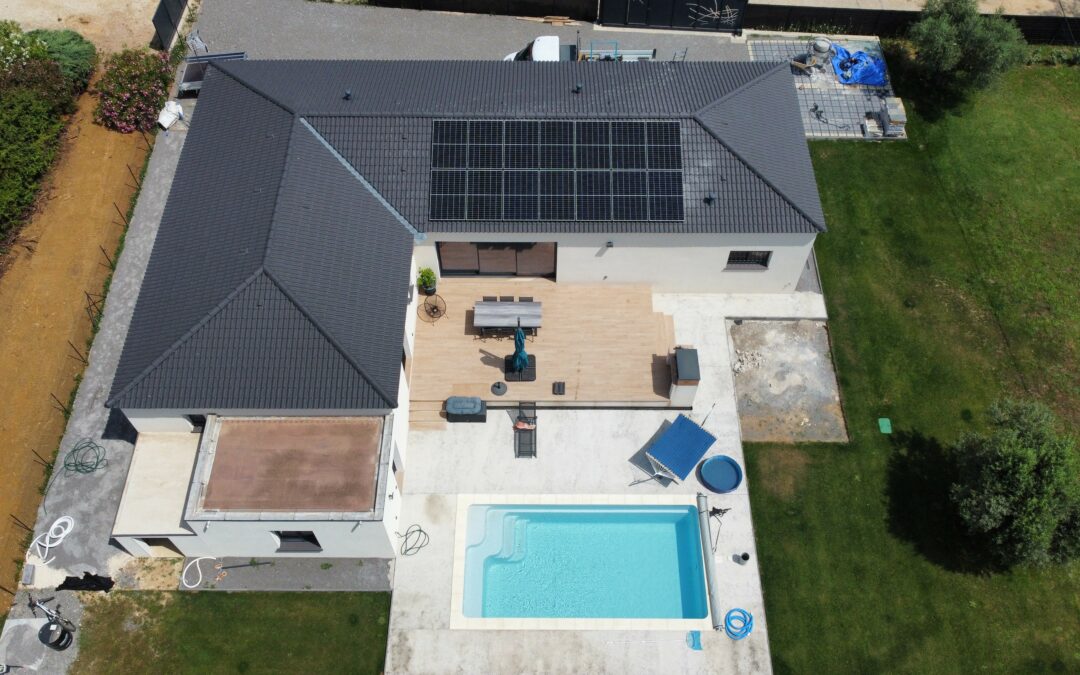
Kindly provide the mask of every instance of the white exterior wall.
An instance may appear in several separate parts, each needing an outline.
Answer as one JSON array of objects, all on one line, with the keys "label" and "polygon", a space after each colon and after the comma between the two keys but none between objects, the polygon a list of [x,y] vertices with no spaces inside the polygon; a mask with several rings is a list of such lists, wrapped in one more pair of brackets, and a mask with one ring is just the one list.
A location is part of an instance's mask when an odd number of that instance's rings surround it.
[{"label": "white exterior wall", "polygon": [[[180,551],[189,557],[207,555],[218,557],[359,557],[387,558],[394,557],[394,548],[387,530],[381,521],[325,521],[285,520],[241,521],[216,520],[187,523],[196,532],[191,536],[170,536],[169,538]],[[272,531],[312,531],[322,547],[322,552],[278,553],[278,539],[273,535]]]},{"label": "white exterior wall", "polygon": [[385,409],[309,409],[287,410],[243,409],[206,410],[202,409],[126,409],[121,410],[137,432],[190,432],[194,428],[184,415],[215,415],[226,417],[338,417],[383,416],[390,411]]},{"label": "white exterior wall", "polygon": [[163,410],[123,410],[124,414],[135,429],[140,433],[181,432],[191,432],[194,426],[184,417],[175,411]]},{"label": "white exterior wall", "polygon": [[[411,262],[411,274],[409,294],[409,304],[406,315],[405,326],[405,349],[406,353],[410,359],[412,358],[417,324],[417,308],[419,300],[419,293],[415,282],[419,267],[415,254]],[[407,402],[407,396],[403,396],[399,395],[399,407],[403,401]],[[437,269],[437,266],[432,268]]]},{"label": "white exterior wall", "polygon": [[[433,234],[417,245],[414,255],[417,264],[431,267],[441,274],[435,247],[436,241],[462,241],[482,243],[555,241],[557,245],[557,282],[648,283],[658,292],[676,292],[773,293],[794,291],[812,249],[816,234],[669,234],[562,234],[558,235],[454,233],[450,234]],[[725,270],[727,257],[732,250],[768,250],[773,252],[768,270]]]}]

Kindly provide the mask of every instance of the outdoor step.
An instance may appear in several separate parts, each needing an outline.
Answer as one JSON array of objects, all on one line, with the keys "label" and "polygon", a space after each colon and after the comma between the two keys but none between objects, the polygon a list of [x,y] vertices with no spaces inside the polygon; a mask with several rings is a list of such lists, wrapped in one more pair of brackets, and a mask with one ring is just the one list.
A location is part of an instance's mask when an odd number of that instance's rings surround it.
[{"label": "outdoor step", "polygon": [[410,430],[419,431],[441,431],[446,429],[447,424],[445,420],[440,419],[436,421],[414,421],[410,420]]}]

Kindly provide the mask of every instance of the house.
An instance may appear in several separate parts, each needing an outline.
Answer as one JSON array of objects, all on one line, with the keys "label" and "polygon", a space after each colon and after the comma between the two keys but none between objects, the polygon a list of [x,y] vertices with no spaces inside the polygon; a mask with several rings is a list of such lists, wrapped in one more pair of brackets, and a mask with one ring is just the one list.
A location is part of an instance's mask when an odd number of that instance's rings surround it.
[{"label": "house", "polygon": [[[418,297],[413,281],[418,267],[431,266],[444,281],[456,277],[546,279],[551,288],[619,288],[630,285],[671,292],[788,292],[794,290],[824,221],[788,66],[780,64],[707,62],[595,63],[227,61],[213,64],[202,89],[107,404],[120,410],[140,433],[113,534],[130,553],[235,556],[302,555],[393,557],[401,478],[406,459]],[[650,393],[650,405],[671,405],[663,393]],[[591,394],[592,406],[610,403]]]}]

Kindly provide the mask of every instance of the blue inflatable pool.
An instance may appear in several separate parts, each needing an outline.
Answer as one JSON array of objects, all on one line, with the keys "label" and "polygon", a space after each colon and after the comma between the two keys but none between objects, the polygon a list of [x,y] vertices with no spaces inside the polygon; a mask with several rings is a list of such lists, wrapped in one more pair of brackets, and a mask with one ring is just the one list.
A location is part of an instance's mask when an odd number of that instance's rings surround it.
[{"label": "blue inflatable pool", "polygon": [[736,489],[741,483],[743,476],[741,468],[733,458],[725,455],[718,455],[709,458],[702,462],[699,468],[700,480],[707,489],[717,493],[727,493]]}]

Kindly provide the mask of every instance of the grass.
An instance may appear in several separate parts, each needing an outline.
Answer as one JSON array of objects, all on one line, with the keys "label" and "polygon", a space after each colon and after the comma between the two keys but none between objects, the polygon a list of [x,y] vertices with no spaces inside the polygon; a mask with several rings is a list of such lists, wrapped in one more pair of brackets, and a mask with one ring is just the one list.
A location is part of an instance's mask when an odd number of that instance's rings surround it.
[{"label": "grass", "polygon": [[[1080,68],[1029,67],[1019,70],[965,106],[927,121],[909,101],[909,141],[897,143],[813,143],[811,148],[830,232],[818,239],[818,253],[829,310],[832,343],[851,439],[849,445],[749,446],[747,456],[774,665],[776,672],[1080,672],[1080,564],[991,575],[972,571],[954,542],[941,508],[948,479],[940,469],[942,446],[983,425],[982,410],[1002,394],[1035,397],[1053,406],[1065,426],[1080,423],[1080,292],[1080,229]],[[875,420],[890,416],[896,433],[882,436]]]},{"label": "grass", "polygon": [[390,597],[387,593],[248,593],[114,592],[105,597],[97,596],[87,605],[79,633],[80,651],[71,673],[211,673],[326,672],[381,673],[384,664]]}]

